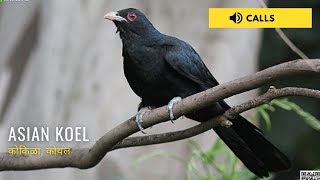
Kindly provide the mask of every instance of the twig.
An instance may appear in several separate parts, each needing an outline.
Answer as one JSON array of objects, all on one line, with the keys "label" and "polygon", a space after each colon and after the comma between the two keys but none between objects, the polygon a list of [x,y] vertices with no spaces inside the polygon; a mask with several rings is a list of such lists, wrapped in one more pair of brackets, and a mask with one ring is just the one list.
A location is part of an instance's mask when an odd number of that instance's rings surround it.
[{"label": "twig", "polygon": [[[291,50],[297,54],[300,58],[305,59],[306,63],[316,72],[318,72],[319,71],[310,60],[308,56],[293,43],[285,34],[280,28],[275,28],[275,30],[280,37],[288,46]],[[265,0],[258,0],[260,4],[263,8],[268,8],[268,7],[264,1]]]}]

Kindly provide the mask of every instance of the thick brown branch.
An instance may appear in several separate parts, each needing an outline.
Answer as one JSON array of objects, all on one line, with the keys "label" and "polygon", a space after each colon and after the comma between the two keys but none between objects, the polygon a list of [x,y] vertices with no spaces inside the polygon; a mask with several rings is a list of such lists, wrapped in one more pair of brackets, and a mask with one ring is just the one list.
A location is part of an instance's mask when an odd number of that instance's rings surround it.
[{"label": "thick brown branch", "polygon": [[[89,149],[73,149],[71,155],[59,156],[49,156],[45,155],[39,156],[12,156],[5,153],[0,154],[0,170],[28,170],[52,168],[74,167],[83,169],[92,167],[99,163],[102,159],[115,145],[131,135],[139,131],[135,123],[134,118],[130,118],[107,133],[102,137]],[[249,90],[254,89],[278,79],[287,76],[297,75],[309,73],[319,74],[319,72],[315,72],[311,67],[302,60],[297,60],[278,65],[239,79],[220,85],[206,91],[190,96],[175,104],[174,109],[174,114],[177,116],[181,116],[195,110],[203,108],[223,99]],[[144,126],[145,128],[167,121],[169,118],[165,107],[161,107],[144,114]],[[316,59],[312,62],[318,70],[320,69],[320,59]]]},{"label": "thick brown branch", "polygon": [[274,99],[286,96],[302,96],[320,99],[320,91],[311,89],[290,87],[280,89],[276,89],[272,87],[268,91],[268,92],[264,94],[230,109],[223,115],[213,118],[210,120],[190,128],[183,130],[172,132],[160,134],[144,136],[132,137],[127,138],[120,142],[110,150],[115,150],[117,149],[131,147],[148,145],[157,144],[176,141],[189,138],[198,135],[215,127],[219,125],[223,121],[234,119],[234,117],[245,111],[249,110],[264,104],[268,103]]}]

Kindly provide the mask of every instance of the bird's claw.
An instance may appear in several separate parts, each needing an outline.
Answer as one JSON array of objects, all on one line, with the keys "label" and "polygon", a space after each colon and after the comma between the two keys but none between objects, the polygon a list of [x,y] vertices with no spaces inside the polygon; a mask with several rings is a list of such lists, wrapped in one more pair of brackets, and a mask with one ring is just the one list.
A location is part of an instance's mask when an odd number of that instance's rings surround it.
[{"label": "bird's claw", "polygon": [[143,115],[148,111],[150,111],[151,107],[144,107],[140,109],[136,115],[136,123],[138,127],[143,134],[147,134],[144,132],[144,128],[142,127],[143,121]]},{"label": "bird's claw", "polygon": [[174,97],[173,99],[169,101],[167,108],[167,111],[170,117],[171,122],[174,123],[174,120],[178,119],[174,117],[173,111],[173,107],[176,102],[181,101],[182,98],[180,97]]}]

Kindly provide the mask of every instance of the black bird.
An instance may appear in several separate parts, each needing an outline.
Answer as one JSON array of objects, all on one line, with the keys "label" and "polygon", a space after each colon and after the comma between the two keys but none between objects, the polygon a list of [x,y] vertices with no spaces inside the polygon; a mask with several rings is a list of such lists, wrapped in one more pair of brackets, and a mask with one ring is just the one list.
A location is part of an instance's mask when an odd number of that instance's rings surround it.
[{"label": "black bird", "polygon": [[[179,39],[160,33],[151,23],[143,13],[136,9],[131,8],[105,14],[105,18],[113,21],[116,26],[123,44],[122,55],[124,59],[123,63],[125,75],[130,86],[135,93],[142,99],[137,116],[137,124],[142,131],[141,120],[146,108],[153,107],[160,107],[165,105],[169,102],[169,111],[171,119],[175,119],[172,113],[172,107],[174,103],[180,99],[211,88],[219,84],[215,78],[214,78],[197,53],[189,44]],[[287,157],[265,138],[260,130],[240,115],[233,121],[233,125],[229,128],[220,126],[213,129],[226,144],[244,164],[247,168],[260,177],[267,177],[270,172],[276,172],[289,169],[291,165]],[[218,115],[222,114],[230,108],[225,101],[221,101],[209,107],[186,115],[187,117],[199,122],[203,122]]]}]

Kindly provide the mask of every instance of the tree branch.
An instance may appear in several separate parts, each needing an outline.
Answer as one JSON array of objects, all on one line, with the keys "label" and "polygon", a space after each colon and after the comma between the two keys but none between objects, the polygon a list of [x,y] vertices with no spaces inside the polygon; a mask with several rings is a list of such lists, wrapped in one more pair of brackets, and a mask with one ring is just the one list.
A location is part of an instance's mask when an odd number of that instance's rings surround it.
[{"label": "tree branch", "polygon": [[130,137],[123,140],[113,147],[110,151],[122,148],[150,145],[171,142],[186,139],[198,135],[207,131],[219,125],[224,121],[233,120],[236,116],[245,111],[252,109],[261,105],[266,104],[277,98],[289,96],[303,96],[308,97],[315,98],[320,100],[320,91],[311,89],[290,87],[278,89],[271,87],[266,93],[260,96],[254,98],[248,101],[237,106],[233,107],[227,111],[222,115],[211,119],[207,121],[193,127],[183,130],[172,132],[160,134],[150,135],[144,136]]},{"label": "tree branch", "polygon": [[[77,167],[75,168],[85,169],[90,168],[98,164],[106,154],[107,152],[121,147],[120,142],[125,142],[124,139],[139,131],[134,119],[134,116],[111,130],[98,140],[91,148],[73,149],[70,155],[54,156],[45,155],[39,156],[15,156],[4,153],[0,153],[0,171],[9,170],[30,170],[50,168]],[[316,71],[302,60],[293,61],[274,66],[256,73],[212,88],[186,98],[175,104],[173,111],[176,116],[180,116],[205,107],[231,96],[254,89],[283,77],[311,73],[319,75],[319,71]],[[161,107],[145,113],[143,126],[146,128],[169,120],[169,117],[166,110],[166,107]],[[225,117],[231,117],[243,111],[247,110],[250,106],[245,103],[229,110],[235,113],[229,112]],[[308,90],[306,96],[310,97],[310,96],[319,98],[319,91],[315,90]],[[313,59],[313,63],[318,70],[320,70],[320,59]],[[283,96],[286,96],[285,91],[291,92],[293,91],[285,88],[277,93]],[[299,95],[303,90],[298,88],[297,87],[292,95]],[[224,121],[218,120],[217,121],[211,120],[218,124]],[[255,103],[265,103],[258,100]],[[185,134],[185,132],[181,130],[180,134]],[[201,124],[195,127],[201,127]],[[214,127],[214,123],[210,127]],[[150,139],[149,135],[146,139]],[[131,144],[134,142],[131,139]],[[253,102],[246,102],[249,104]],[[178,136],[171,136],[176,138]],[[157,140],[160,141],[161,137]]]}]

